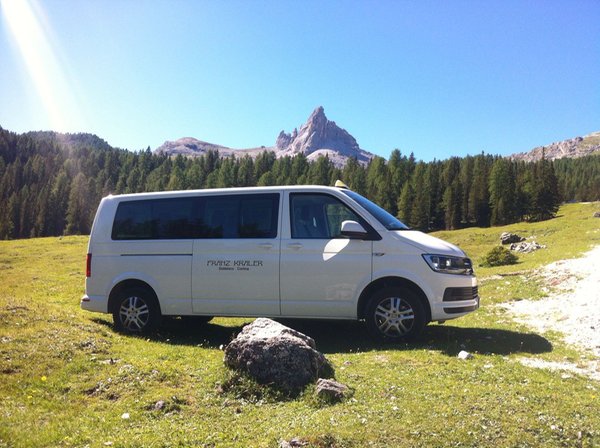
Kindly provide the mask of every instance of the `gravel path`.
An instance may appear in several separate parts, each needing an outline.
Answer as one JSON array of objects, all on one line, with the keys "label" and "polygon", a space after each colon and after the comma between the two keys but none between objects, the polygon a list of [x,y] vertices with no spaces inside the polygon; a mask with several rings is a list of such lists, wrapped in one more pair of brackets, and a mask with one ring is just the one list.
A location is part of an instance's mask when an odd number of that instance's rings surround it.
[{"label": "gravel path", "polygon": [[[543,333],[549,330],[557,331],[564,334],[564,341],[589,353],[587,365],[583,370],[567,363],[546,363],[547,365],[534,365],[539,367],[568,370],[578,373],[583,373],[600,380],[600,245],[591,251],[585,254],[583,258],[559,261],[546,266],[540,273],[545,280],[549,298],[533,301],[524,300],[505,305],[515,315],[515,319]],[[528,365],[537,364],[533,359],[524,359],[524,363]]]}]

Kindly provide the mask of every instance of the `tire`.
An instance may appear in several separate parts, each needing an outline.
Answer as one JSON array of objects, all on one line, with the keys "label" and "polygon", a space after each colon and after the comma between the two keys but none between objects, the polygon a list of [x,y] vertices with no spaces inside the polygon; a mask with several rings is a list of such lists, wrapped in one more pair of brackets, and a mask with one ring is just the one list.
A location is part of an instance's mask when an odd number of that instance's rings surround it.
[{"label": "tire", "polygon": [[161,314],[159,305],[155,294],[150,290],[143,288],[131,288],[120,292],[113,308],[113,317],[114,325],[117,330],[125,333],[134,334],[148,333],[156,329],[159,325],[161,321]]},{"label": "tire", "polygon": [[419,296],[410,289],[399,287],[388,287],[375,292],[367,304],[365,319],[369,333],[377,339],[389,342],[404,341],[413,341],[420,335],[426,324],[426,317],[424,308]]}]

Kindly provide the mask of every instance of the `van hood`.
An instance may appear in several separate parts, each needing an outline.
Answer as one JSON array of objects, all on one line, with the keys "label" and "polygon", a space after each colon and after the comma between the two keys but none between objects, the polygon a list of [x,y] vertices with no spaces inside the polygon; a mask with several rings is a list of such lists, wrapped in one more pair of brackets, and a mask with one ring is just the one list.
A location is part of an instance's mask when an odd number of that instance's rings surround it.
[{"label": "van hood", "polygon": [[409,230],[404,230],[402,231],[395,231],[393,232],[398,238],[415,247],[427,253],[441,255],[456,256],[463,257],[467,255],[457,246],[440,239],[419,231]]}]

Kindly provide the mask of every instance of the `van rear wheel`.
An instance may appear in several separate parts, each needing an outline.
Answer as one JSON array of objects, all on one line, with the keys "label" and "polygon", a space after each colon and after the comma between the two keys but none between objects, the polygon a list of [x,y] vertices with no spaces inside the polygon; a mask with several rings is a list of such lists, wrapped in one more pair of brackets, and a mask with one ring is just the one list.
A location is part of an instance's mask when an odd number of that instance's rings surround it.
[{"label": "van rear wheel", "polygon": [[123,291],[119,294],[113,308],[113,320],[116,329],[127,333],[147,333],[157,328],[161,320],[161,314],[157,299],[154,293],[144,288],[132,288]]},{"label": "van rear wheel", "polygon": [[424,307],[419,297],[410,289],[399,287],[381,289],[374,293],[367,305],[365,317],[367,328],[371,334],[378,339],[391,342],[398,341],[412,341],[420,335],[426,323]]}]

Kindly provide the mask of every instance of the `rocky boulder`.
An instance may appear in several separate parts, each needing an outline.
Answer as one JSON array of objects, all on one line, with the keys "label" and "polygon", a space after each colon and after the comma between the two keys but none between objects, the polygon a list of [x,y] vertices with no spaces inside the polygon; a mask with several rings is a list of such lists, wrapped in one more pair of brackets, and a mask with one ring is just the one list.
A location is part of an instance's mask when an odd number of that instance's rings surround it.
[{"label": "rocky boulder", "polygon": [[526,240],[522,237],[516,234],[511,233],[507,232],[503,232],[500,237],[501,243],[501,244],[506,245],[521,242]]},{"label": "rocky boulder", "polygon": [[529,242],[522,242],[511,244],[510,250],[522,253],[529,253],[537,250],[546,248],[546,245],[541,245],[534,241]]},{"label": "rocky boulder", "polygon": [[332,377],[334,372],[333,367],[323,354],[316,350],[316,346],[313,339],[297,331],[269,319],[259,318],[252,323],[244,327],[238,335],[225,349],[224,363],[230,368],[244,373],[255,379],[258,383],[272,386],[287,393],[296,393],[300,391],[307,385],[322,377]]}]

